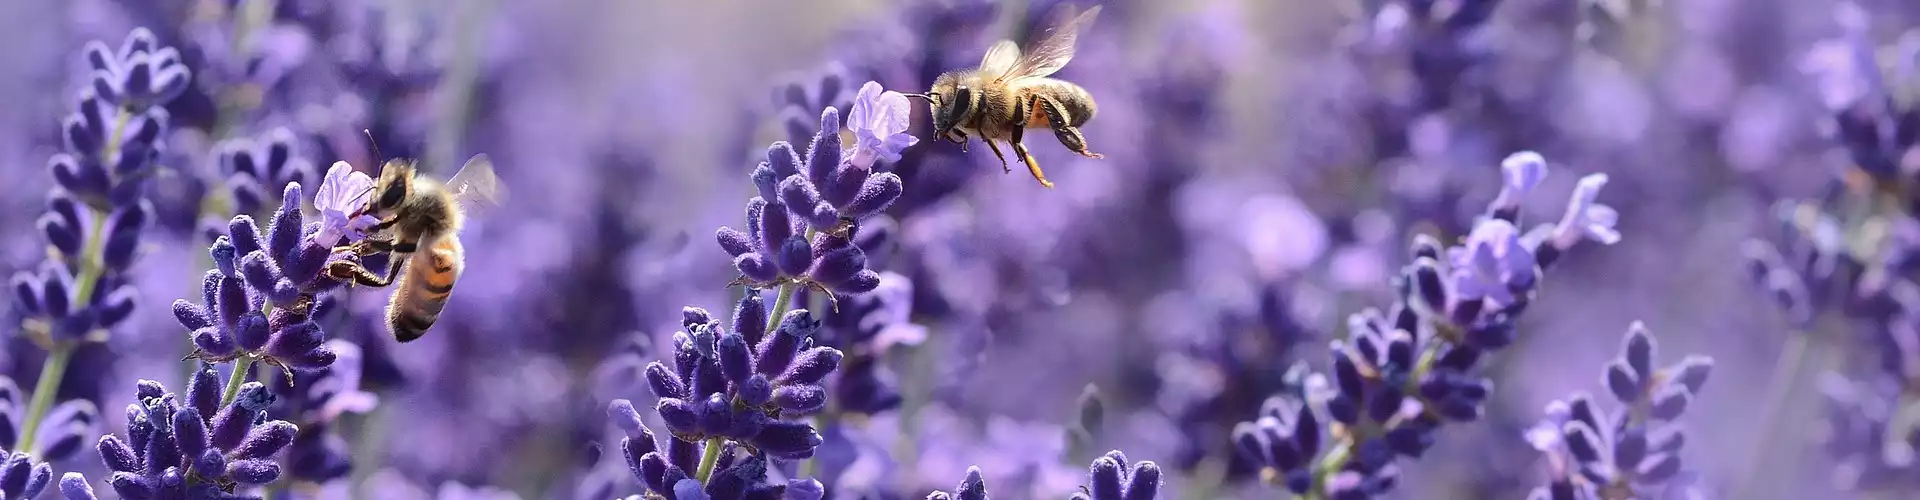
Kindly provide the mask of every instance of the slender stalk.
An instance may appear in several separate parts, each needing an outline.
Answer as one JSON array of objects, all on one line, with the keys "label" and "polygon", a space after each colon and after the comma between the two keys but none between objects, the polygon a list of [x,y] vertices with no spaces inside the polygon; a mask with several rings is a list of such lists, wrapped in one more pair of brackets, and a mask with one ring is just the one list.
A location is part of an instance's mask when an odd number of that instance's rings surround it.
[{"label": "slender stalk", "polygon": [[774,334],[782,319],[791,307],[793,297],[796,293],[797,286],[793,284],[784,284],[779,287],[774,305],[770,313],[766,333]]},{"label": "slender stalk", "polygon": [[242,356],[236,362],[225,387],[221,401],[220,406],[224,408],[235,400],[240,388],[247,380],[247,374],[255,361],[251,356]]},{"label": "slender stalk", "polygon": [[[46,413],[50,410],[77,346],[70,342],[64,342],[49,336],[49,356],[37,381],[22,428],[23,434],[18,449],[31,452]],[[104,243],[103,229],[107,220],[100,209],[89,210],[90,216],[89,234],[77,265],[79,273],[71,303],[76,307],[85,307],[90,304],[105,267],[101,262]],[[103,164],[111,165],[110,161],[119,152],[125,128],[132,116],[126,109],[119,109],[101,157]]]},{"label": "slender stalk", "polygon": [[[1797,382],[1806,365],[1810,332],[1798,331],[1790,336],[1775,363],[1758,416],[1761,420],[1754,436],[1777,436],[1781,412],[1785,403],[1796,393]],[[1752,449],[1748,450],[1745,462],[1731,477],[1734,496],[1729,498],[1742,498],[1751,493],[1754,480],[1764,468],[1770,455],[1762,448],[1765,441],[1750,441]]]},{"label": "slender stalk", "polygon": [[701,462],[698,467],[695,479],[704,485],[711,476],[726,442],[724,438],[710,438],[705,441]]},{"label": "slender stalk", "polygon": [[18,450],[33,453],[39,426],[50,409],[60,384],[75,350],[75,346],[69,343],[61,343],[54,347],[42,370],[32,396],[23,430],[24,434],[20,439]]}]

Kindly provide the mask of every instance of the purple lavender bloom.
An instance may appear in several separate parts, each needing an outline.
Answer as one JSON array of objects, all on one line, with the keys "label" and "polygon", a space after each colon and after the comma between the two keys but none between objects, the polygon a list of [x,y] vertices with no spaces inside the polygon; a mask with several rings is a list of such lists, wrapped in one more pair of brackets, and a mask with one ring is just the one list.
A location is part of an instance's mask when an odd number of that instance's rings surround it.
[{"label": "purple lavender bloom", "polygon": [[870,81],[860,88],[847,118],[848,128],[853,131],[856,141],[855,152],[849,161],[861,167],[871,168],[876,161],[896,162],[900,160],[902,151],[918,143],[919,139],[907,133],[911,111],[910,104],[906,96],[897,92],[883,90],[879,83]]},{"label": "purple lavender bloom", "polygon": [[790,141],[801,142],[809,140],[816,132],[818,122],[813,113],[823,108],[853,109],[854,99],[852,81],[859,81],[852,77],[847,66],[838,62],[829,62],[817,71],[786,77],[787,82],[776,89],[772,101]]},{"label": "purple lavender bloom", "polygon": [[294,133],[283,127],[270,130],[258,138],[237,138],[224,141],[215,146],[215,157],[218,173],[222,178],[225,193],[232,200],[229,213],[246,214],[260,214],[261,210],[279,202],[276,198],[288,184],[309,183],[315,179],[314,165],[297,151]]},{"label": "purple lavender bloom", "polygon": [[[82,474],[75,472],[68,472],[59,480],[58,487],[63,497],[67,500],[99,500],[90,483]],[[22,498],[32,498],[28,496]]]},{"label": "purple lavender bloom", "polygon": [[321,242],[338,242],[343,238],[350,242],[364,239],[380,221],[371,214],[363,214],[356,217],[351,216],[366,204],[367,197],[371,195],[374,182],[367,174],[358,171],[344,162],[335,162],[328,170],[323,181],[315,195],[314,206],[321,214],[321,228],[314,238]]},{"label": "purple lavender bloom", "polygon": [[[874,171],[873,164],[862,165],[845,155],[840,143],[838,110],[830,107],[822,113],[819,129],[804,159],[784,140],[769,147],[766,159],[751,174],[760,194],[748,202],[745,232],[724,226],[716,234],[719,245],[732,256],[741,276],[735,283],[757,287],[802,286],[832,294],[866,292],[878,285],[878,273],[868,268],[866,252],[852,242],[857,238],[860,221],[879,213],[900,196],[904,189],[898,174]],[[870,134],[888,133],[883,126],[867,129]],[[872,115],[883,121],[885,112],[876,110]],[[880,139],[897,141],[895,133]]]},{"label": "purple lavender bloom", "polygon": [[[630,471],[650,494],[669,500],[697,500],[718,499],[729,500],[782,498],[791,483],[800,483],[803,489],[794,493],[804,496],[805,488],[818,484],[799,480],[784,484],[774,484],[767,481],[767,462],[763,456],[741,456],[741,445],[730,441],[720,445],[710,440],[706,446],[719,446],[714,450],[699,450],[698,443],[671,436],[667,438],[665,451],[659,448],[660,444],[629,400],[619,399],[609,405],[608,414],[613,423],[627,434],[619,444]],[[705,485],[696,477],[696,473],[707,476]],[[701,460],[701,453],[707,453],[713,458]]]},{"label": "purple lavender bloom", "polygon": [[237,216],[229,223],[229,234],[217,240],[210,249],[216,268],[208,271],[204,278],[202,303],[195,304],[183,299],[174,301],[173,312],[179,322],[191,332],[196,348],[194,356],[213,363],[241,359],[243,366],[257,360],[292,370],[317,369],[331,364],[337,355],[326,344],[326,335],[312,318],[325,315],[336,303],[323,294],[336,289],[342,284],[323,273],[328,263],[348,257],[332,252],[332,243],[318,239],[346,228],[329,229],[323,224],[303,225],[300,208],[301,186],[290,183],[265,235],[248,215]]},{"label": "purple lavender bloom", "polygon": [[811,424],[798,419],[823,411],[828,397],[822,382],[838,368],[844,355],[836,348],[810,345],[820,323],[804,308],[787,312],[773,332],[765,332],[767,314],[758,295],[749,293],[737,306],[730,329],[698,307],[686,309],[686,331],[676,332],[674,365],[654,361],[647,369],[648,383],[659,400],[656,408],[676,438],[691,442],[712,438],[734,440],[745,444],[753,453],[791,460],[810,458],[823,440]]},{"label": "purple lavender bloom", "polygon": [[912,311],[913,285],[910,279],[892,272],[883,272],[879,286],[872,291],[843,298],[836,308],[822,318],[821,343],[849,353],[843,361],[833,384],[833,398],[836,402],[836,412],[870,415],[898,408],[902,401],[895,375],[882,361],[883,355],[895,346],[919,344],[927,336],[926,327],[911,323],[908,317]]},{"label": "purple lavender bloom", "polygon": [[29,444],[22,433],[28,431],[22,427],[29,406],[20,387],[10,377],[0,376],[0,456],[5,456],[9,450],[18,455],[36,457],[43,462],[59,462],[74,457],[84,446],[85,442],[98,433],[100,415],[94,404],[85,400],[70,400],[57,404],[43,415],[38,429],[31,430],[36,434]]},{"label": "purple lavender bloom", "polygon": [[358,345],[339,339],[326,341],[326,346],[337,355],[335,362],[320,371],[294,372],[290,377],[280,378],[272,387],[276,402],[269,410],[270,418],[296,422],[300,429],[287,449],[287,473],[297,481],[319,484],[346,477],[352,468],[346,442],[338,432],[335,423],[340,416],[349,413],[367,413],[379,404],[378,396],[360,389],[364,355]]},{"label": "purple lavender bloom", "polygon": [[1154,500],[1162,487],[1161,470],[1153,461],[1141,461],[1129,468],[1126,456],[1117,449],[1095,460],[1090,469],[1089,484],[1073,495],[1071,500]]},{"label": "purple lavender bloom", "polygon": [[152,32],[143,28],[132,31],[117,52],[95,40],[84,49],[91,69],[91,87],[81,90],[75,112],[62,121],[64,152],[55,155],[48,164],[59,187],[48,197],[47,212],[37,222],[43,237],[63,258],[46,263],[37,273],[18,273],[10,280],[16,300],[29,322],[27,330],[47,349],[84,340],[103,341],[106,333],[133,313],[136,294],[124,274],[138,256],[142,232],[153,221],[154,209],[145,197],[145,185],[165,144],[169,115],[162,106],[184,91],[190,76],[175,48],[159,46]]},{"label": "purple lavender bloom", "polygon": [[[1477,373],[1485,357],[1513,343],[1516,337],[1516,322],[1537,291],[1540,276],[1564,250],[1584,239],[1616,242],[1611,209],[1594,202],[1605,175],[1594,174],[1578,183],[1567,215],[1558,228],[1534,231],[1538,234],[1554,232],[1553,239],[1518,235],[1519,206],[1504,202],[1491,204],[1462,245],[1443,249],[1438,240],[1424,236],[1413,239],[1410,251],[1413,263],[1404,267],[1394,283],[1398,297],[1386,313],[1371,308],[1349,317],[1347,338],[1331,342],[1331,373],[1307,375],[1304,387],[1270,398],[1256,421],[1239,423],[1232,435],[1241,456],[1261,466],[1263,479],[1299,494],[1338,498],[1371,498],[1391,491],[1399,481],[1398,457],[1420,458],[1435,443],[1437,433],[1446,423],[1480,420],[1493,389],[1492,380]],[[1508,191],[1523,191],[1538,180],[1526,180],[1528,167],[1522,165],[1506,169]],[[1354,429],[1371,429],[1363,436]]]},{"label": "purple lavender bloom", "polygon": [[268,420],[266,412],[275,398],[261,383],[249,382],[236,387],[225,387],[213,366],[203,363],[192,376],[187,394],[170,393],[161,383],[143,379],[138,385],[138,403],[127,406],[127,436],[109,435],[101,437],[97,448],[106,466],[113,471],[108,483],[123,499],[228,499],[236,487],[271,484],[281,476],[282,467],[273,457],[294,440],[299,428],[284,420]]},{"label": "purple lavender bloom", "polygon": [[52,477],[52,469],[48,463],[34,460],[32,456],[25,452],[16,452],[9,454],[0,451],[0,499],[15,498],[31,499],[39,495],[50,484]]},{"label": "purple lavender bloom", "polygon": [[1547,161],[1542,155],[1531,151],[1523,151],[1509,156],[1501,162],[1501,167],[1504,181],[1496,198],[1488,210],[1496,218],[1504,219],[1511,223],[1517,217],[1518,204],[1543,181],[1548,169]]},{"label": "purple lavender bloom", "polygon": [[1682,415],[1707,381],[1713,366],[1711,357],[1689,356],[1674,365],[1658,369],[1653,365],[1656,354],[1654,341],[1641,322],[1634,322],[1628,329],[1620,357],[1607,365],[1604,379],[1611,395],[1624,407],[1611,414],[1597,407],[1590,397],[1580,393],[1564,401],[1555,401],[1548,406],[1546,419],[1527,434],[1528,442],[1549,455],[1554,472],[1552,483],[1533,492],[1532,498],[1562,500],[1594,500],[1614,497],[1600,492],[1628,492],[1635,497],[1653,495],[1682,472],[1680,452],[1686,441],[1683,431],[1674,423]]},{"label": "purple lavender bloom", "polygon": [[987,500],[989,496],[981,470],[978,466],[969,466],[965,477],[958,487],[951,493],[943,491],[935,491],[926,496],[926,500]]}]

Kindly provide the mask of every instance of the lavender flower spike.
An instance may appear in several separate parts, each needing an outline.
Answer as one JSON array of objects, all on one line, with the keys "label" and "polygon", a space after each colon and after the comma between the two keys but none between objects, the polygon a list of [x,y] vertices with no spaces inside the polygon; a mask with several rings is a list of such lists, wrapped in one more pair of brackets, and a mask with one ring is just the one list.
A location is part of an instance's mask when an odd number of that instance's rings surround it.
[{"label": "lavender flower spike", "polygon": [[84,399],[70,400],[56,404],[45,414],[38,429],[31,430],[35,435],[30,443],[25,441],[23,414],[30,406],[22,399],[26,396],[11,378],[0,375],[0,464],[4,464],[8,449],[19,455],[32,456],[41,461],[50,462],[63,461],[76,455],[97,432],[101,418],[94,404]]},{"label": "lavender flower spike", "polygon": [[878,159],[888,162],[899,161],[903,150],[916,144],[920,139],[907,133],[911,111],[910,104],[905,95],[892,91],[884,91],[878,82],[869,81],[861,87],[850,110],[847,121],[856,138],[855,152],[850,160],[852,164],[861,168],[871,168]]},{"label": "lavender flower spike", "polygon": [[[303,224],[300,184],[290,183],[269,227],[263,233],[248,215],[235,216],[229,224],[228,235],[217,239],[209,251],[217,267],[205,274],[201,304],[176,299],[172,307],[176,318],[189,331],[197,349],[193,356],[214,363],[240,359],[244,365],[257,360],[294,370],[312,370],[330,365],[338,355],[326,343],[325,333],[314,319],[336,306],[333,298],[325,294],[343,285],[323,271],[329,264],[356,256],[331,251],[341,237],[351,238],[361,231],[364,221],[338,217],[322,223]],[[351,170],[337,167],[330,171],[315,202],[337,210],[346,203],[359,183]]]},{"label": "lavender flower spike", "polygon": [[222,405],[223,382],[210,365],[203,364],[193,376],[186,394],[169,393],[159,382],[141,380],[137,387],[138,403],[127,406],[127,439],[112,434],[101,438],[97,448],[106,466],[113,471],[108,483],[122,498],[136,499],[155,498],[213,499],[230,497],[222,488],[237,485],[264,485],[275,481],[281,476],[281,466],[274,457],[294,440],[298,430],[294,424],[280,420],[267,420],[265,412],[275,399],[261,383],[249,382],[239,387],[232,402]]},{"label": "lavender flower spike", "polygon": [[1160,491],[1162,484],[1160,468],[1153,461],[1142,461],[1136,464],[1129,471],[1127,458],[1121,451],[1114,450],[1095,460],[1091,467],[1089,478],[1090,483],[1072,496],[1071,500],[1154,500]]},{"label": "lavender flower spike", "polygon": [[927,496],[925,500],[987,500],[989,496],[983,477],[982,472],[978,466],[969,466],[964,480],[951,494],[944,491],[934,491]]},{"label": "lavender flower spike", "polygon": [[21,498],[30,499],[35,497],[45,490],[52,478],[52,469],[48,463],[34,461],[32,456],[24,452],[16,452],[9,454],[0,451],[0,499]]},{"label": "lavender flower spike", "polygon": [[1584,393],[1548,405],[1546,420],[1527,432],[1526,439],[1536,448],[1547,454],[1553,478],[1548,486],[1534,490],[1530,498],[1545,500],[1596,500],[1613,497],[1601,492],[1629,492],[1637,498],[1653,496],[1682,473],[1681,452],[1686,439],[1676,423],[1705,384],[1713,366],[1712,358],[1691,355],[1669,367],[1654,367],[1655,342],[1642,323],[1634,322],[1628,329],[1619,358],[1607,365],[1604,379],[1609,391],[1623,408],[1609,414]]}]

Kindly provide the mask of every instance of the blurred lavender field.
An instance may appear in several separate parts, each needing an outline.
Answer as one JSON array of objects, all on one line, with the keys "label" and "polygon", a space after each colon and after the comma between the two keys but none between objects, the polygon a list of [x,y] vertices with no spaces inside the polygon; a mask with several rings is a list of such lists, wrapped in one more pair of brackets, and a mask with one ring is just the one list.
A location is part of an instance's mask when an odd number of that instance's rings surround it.
[{"label": "blurred lavender field", "polygon": [[[1891,0],[870,0],[661,2],[340,0],[0,1],[0,187],[0,277],[0,498],[725,499],[1695,499],[1920,498],[1920,76],[1920,7]],[[1003,176],[990,148],[935,139],[924,93],[941,72],[973,68],[996,39],[1031,40],[1062,3],[1103,9],[1058,77],[1085,86],[1100,110],[1081,130],[1102,160],[1077,156],[1042,128],[1024,139],[1057,188],[1045,189],[1018,166]],[[346,255],[331,248],[373,238],[353,215],[388,158],[419,158],[422,175],[445,180],[477,153],[488,155],[509,195],[466,220],[460,283],[425,337],[401,344],[388,332],[388,289],[353,285],[329,274],[340,265],[379,270],[405,254]]]}]

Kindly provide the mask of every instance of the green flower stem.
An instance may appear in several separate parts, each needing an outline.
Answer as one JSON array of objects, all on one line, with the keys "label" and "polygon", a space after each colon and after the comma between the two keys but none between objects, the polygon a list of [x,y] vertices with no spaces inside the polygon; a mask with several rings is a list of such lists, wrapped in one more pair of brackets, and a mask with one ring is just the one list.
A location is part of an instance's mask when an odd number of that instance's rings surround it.
[{"label": "green flower stem", "polygon": [[706,440],[702,456],[702,460],[698,467],[695,479],[704,485],[711,476],[726,442],[724,438],[710,438]]},{"label": "green flower stem", "polygon": [[36,384],[23,430],[24,434],[19,442],[19,450],[31,453],[36,440],[38,427],[53,404],[54,397],[75,350],[75,346],[68,343],[62,343],[53,348]]},{"label": "green flower stem", "polygon": [[241,356],[236,362],[224,389],[220,405],[223,408],[230,404],[236,399],[240,386],[246,382],[248,373],[255,360],[249,356]]},{"label": "green flower stem", "polygon": [[[49,357],[37,381],[22,428],[23,434],[18,449],[31,452],[46,413],[50,410],[77,346],[69,342],[62,342],[49,336]],[[89,210],[90,216],[89,236],[78,264],[78,272],[72,304],[82,307],[90,303],[104,271],[104,266],[101,262],[104,243],[102,232],[107,220],[101,209]],[[126,109],[118,109],[107,143],[103,147],[102,159],[112,159],[119,152],[125,128],[133,116]]]}]

